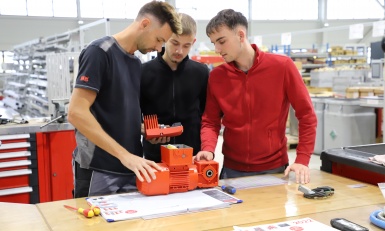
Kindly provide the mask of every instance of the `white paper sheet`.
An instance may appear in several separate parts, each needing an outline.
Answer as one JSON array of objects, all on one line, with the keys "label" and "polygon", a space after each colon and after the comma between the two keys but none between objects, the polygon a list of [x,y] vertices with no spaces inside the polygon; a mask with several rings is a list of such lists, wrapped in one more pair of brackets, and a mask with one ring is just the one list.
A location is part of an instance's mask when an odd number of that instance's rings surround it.
[{"label": "white paper sheet", "polygon": [[[202,211],[227,207],[231,204],[222,201],[204,193],[205,190],[195,190],[181,193],[174,193],[166,195],[148,196],[143,195],[138,192],[112,195],[100,197],[91,197],[86,199],[89,204],[98,206],[101,210],[101,215],[109,222],[138,218],[148,219],[192,212]],[[212,191],[216,189],[208,189]]]}]

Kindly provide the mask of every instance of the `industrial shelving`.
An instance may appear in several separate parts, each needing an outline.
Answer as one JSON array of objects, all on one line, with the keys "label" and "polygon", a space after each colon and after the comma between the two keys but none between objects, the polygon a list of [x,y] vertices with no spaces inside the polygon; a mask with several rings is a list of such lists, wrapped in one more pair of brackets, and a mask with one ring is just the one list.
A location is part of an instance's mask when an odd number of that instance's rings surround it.
[{"label": "industrial shelving", "polygon": [[[298,52],[296,53],[290,53],[290,55],[289,55],[293,60],[298,61],[302,63],[302,69],[301,73],[302,77],[309,77],[310,75],[310,71],[317,68],[320,68],[328,66],[327,62],[326,61],[328,57],[328,53],[316,52]],[[324,59],[324,61],[319,62],[318,59]]]},{"label": "industrial shelving", "polygon": [[[6,85],[12,86],[9,82],[17,82],[25,85],[18,85],[19,91],[7,91],[9,97],[13,99],[18,98],[24,105],[25,115],[33,117],[43,117],[50,116],[54,110],[51,99],[69,98],[72,87],[71,83],[74,75],[76,76],[77,66],[77,62],[80,50],[84,48],[86,44],[84,40],[85,33],[89,28],[104,24],[106,35],[110,35],[110,25],[108,17],[88,24],[82,25],[78,28],[63,33],[36,39],[14,46],[14,61],[18,63],[15,71],[21,75],[14,74],[11,79]],[[23,82],[12,80],[16,76],[23,76],[24,80]]]},{"label": "industrial shelving", "polygon": [[24,104],[25,97],[26,81],[28,77],[28,72],[29,62],[26,57],[19,56],[17,60],[16,60],[18,65],[15,66],[17,70],[13,73],[9,73],[3,80],[4,88],[2,89],[3,95],[3,102],[4,106],[11,108],[16,111],[20,113],[25,112],[25,102]]},{"label": "industrial shelving", "polygon": [[366,46],[362,44],[347,45],[343,47],[337,46],[331,47],[327,42],[323,47],[317,50],[315,45],[308,49],[303,48],[299,49],[294,49],[289,45],[278,46],[276,45],[271,47],[271,52],[276,53],[280,53],[291,57],[294,61],[298,61],[302,63],[302,69],[303,69],[301,73],[303,77],[310,77],[310,71],[317,68],[327,67],[346,66],[363,66],[367,65],[366,58]]},{"label": "industrial shelving", "polygon": [[330,55],[329,57],[329,61],[331,66],[357,66],[368,65],[366,61],[367,57],[364,55]]},{"label": "industrial shelving", "polygon": [[284,45],[280,46],[276,45],[271,46],[270,52],[275,53],[286,55],[293,59],[295,61],[300,62],[302,70],[300,70],[302,77],[306,78],[310,76],[310,71],[314,69],[328,66],[327,60],[330,55],[326,52],[328,49],[328,44],[326,44],[325,52],[321,52],[320,50],[316,49],[315,45],[310,49],[303,49],[305,48],[297,49],[292,49],[290,45]]},{"label": "industrial shelving", "polygon": [[[24,90],[16,92],[8,91],[9,95],[13,95],[15,99],[19,99],[22,105],[24,110],[20,112],[31,117],[45,117],[49,116],[49,103],[47,89],[47,79],[46,56],[53,53],[65,52],[69,48],[67,48],[70,41],[70,36],[55,36],[34,40],[14,47],[14,60],[20,63],[23,63],[23,73],[21,73],[26,80],[22,83],[15,84],[11,81],[6,84],[10,86],[14,85]],[[11,100],[10,104],[14,102]]]}]

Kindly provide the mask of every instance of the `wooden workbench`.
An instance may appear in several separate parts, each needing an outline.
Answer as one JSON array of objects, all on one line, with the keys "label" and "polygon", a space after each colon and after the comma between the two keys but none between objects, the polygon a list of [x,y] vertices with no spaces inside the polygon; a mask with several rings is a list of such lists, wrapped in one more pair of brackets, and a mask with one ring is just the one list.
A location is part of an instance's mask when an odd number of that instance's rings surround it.
[{"label": "wooden workbench", "polygon": [[51,230],[80,230],[84,231],[91,230],[107,230],[111,231],[130,230],[226,230],[232,230],[233,225],[242,226],[250,226],[260,224],[274,223],[280,221],[298,219],[304,217],[309,217],[328,225],[331,218],[344,217],[355,222],[374,230],[381,230],[370,224],[369,217],[370,213],[383,207],[385,200],[377,186],[364,183],[364,187],[351,187],[363,183],[356,181],[316,170],[311,170],[311,183],[306,186],[312,188],[326,185],[335,188],[335,195],[327,199],[313,200],[304,198],[302,193],[297,190],[298,184],[294,183],[294,174],[290,175],[289,184],[259,188],[238,190],[236,196],[245,202],[239,204],[235,204],[228,208],[214,210],[148,220],[138,219],[108,223],[101,217],[87,218],[63,207],[64,204],[76,207],[88,207],[84,199],[74,199],[43,203],[36,205]]},{"label": "wooden workbench", "polygon": [[7,203],[6,203],[0,202],[1,215],[0,216],[0,230],[20,231],[23,230],[33,231],[37,230],[42,231],[46,231],[50,230],[43,217],[36,206],[32,204]]},{"label": "wooden workbench", "polygon": [[[370,223],[369,216],[372,212],[379,209],[384,209],[379,205],[368,205],[366,206],[360,206],[352,208],[333,210],[324,212],[320,212],[303,215],[298,216],[281,218],[256,222],[252,222],[245,224],[239,225],[237,226],[244,227],[249,227],[266,224],[272,224],[291,220],[295,220],[308,217],[313,219],[317,221],[330,226],[330,220],[334,218],[344,218],[353,222],[361,225],[367,228],[371,231],[379,231],[383,230]],[[223,227],[215,229],[210,229],[210,231],[216,231],[229,230],[227,231],[233,230],[233,225],[228,227]]]}]

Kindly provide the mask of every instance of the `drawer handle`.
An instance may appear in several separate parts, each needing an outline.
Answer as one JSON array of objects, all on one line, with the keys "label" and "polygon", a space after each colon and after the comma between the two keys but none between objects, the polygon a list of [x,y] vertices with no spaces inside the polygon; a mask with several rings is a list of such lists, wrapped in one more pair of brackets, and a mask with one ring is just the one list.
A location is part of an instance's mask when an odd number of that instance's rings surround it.
[{"label": "drawer handle", "polygon": [[20,148],[24,148],[29,147],[31,146],[29,142],[19,142],[17,143],[13,143],[1,144],[0,149],[1,150],[9,149]]},{"label": "drawer handle", "polygon": [[0,196],[12,195],[17,194],[24,193],[28,193],[33,191],[32,187],[22,187],[18,188],[6,189],[0,190]]},{"label": "drawer handle", "polygon": [[31,161],[29,160],[21,160],[19,161],[14,161],[4,162],[0,162],[0,168],[16,167],[19,166],[26,166],[31,165]]},{"label": "drawer handle", "polygon": [[0,153],[0,159],[14,158],[21,157],[26,157],[31,156],[31,152],[29,151],[20,151],[18,152],[12,152],[4,153]]},{"label": "drawer handle", "polygon": [[21,170],[16,170],[4,171],[0,172],[0,178],[6,177],[17,176],[27,175],[32,174],[32,170],[30,169],[19,169]]},{"label": "drawer handle", "polygon": [[2,135],[0,136],[0,140],[10,140],[21,139],[25,139],[30,138],[30,134],[16,134],[14,135]]}]

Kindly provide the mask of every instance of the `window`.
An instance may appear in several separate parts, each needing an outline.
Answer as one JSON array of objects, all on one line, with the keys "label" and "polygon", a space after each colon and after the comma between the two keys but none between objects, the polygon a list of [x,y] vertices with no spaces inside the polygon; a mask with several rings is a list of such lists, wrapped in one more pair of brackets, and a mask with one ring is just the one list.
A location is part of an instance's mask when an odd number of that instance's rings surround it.
[{"label": "window", "polygon": [[77,9],[76,0],[11,0],[13,1],[5,0],[0,0],[0,14],[3,15],[39,16],[44,16],[53,17],[51,16],[60,17],[77,17]]},{"label": "window", "polygon": [[77,9],[76,0],[53,0],[53,16],[56,17],[77,17]]},{"label": "window", "polygon": [[27,3],[27,15],[30,16],[53,16],[52,4],[52,0],[28,0]]},{"label": "window", "polygon": [[252,16],[253,20],[318,20],[318,0],[271,0],[267,1],[261,0],[253,1],[252,6]]},{"label": "window", "polygon": [[151,1],[152,0],[138,0],[132,1],[134,0],[128,0],[127,3],[127,7],[126,18],[130,19],[134,19],[136,18],[139,11],[142,6],[147,3]]},{"label": "window", "polygon": [[82,18],[127,18],[132,19],[136,18],[137,14],[142,6],[152,0],[134,0],[136,1],[130,0],[80,0],[80,9]]},{"label": "window", "polygon": [[103,2],[104,16],[104,18],[126,18],[127,12],[126,14],[127,5],[133,4],[132,2],[130,3],[126,0],[108,0]]},{"label": "window", "polygon": [[80,3],[80,12],[82,18],[103,18],[103,0],[81,0]]},{"label": "window", "polygon": [[180,0],[176,0],[175,5],[179,12],[188,14],[196,20],[209,20],[215,16],[218,12],[224,9],[233,9],[240,12],[248,19],[248,0],[236,0],[238,1],[230,0],[196,0],[192,1]]},{"label": "window", "polygon": [[25,16],[27,15],[27,11],[26,0],[12,0],[11,2],[8,0],[0,0],[0,14],[3,15],[20,15]]},{"label": "window", "polygon": [[330,1],[327,2],[327,19],[365,19],[376,18],[380,19],[384,17],[384,11],[382,7],[378,4],[377,0],[334,0]]}]

